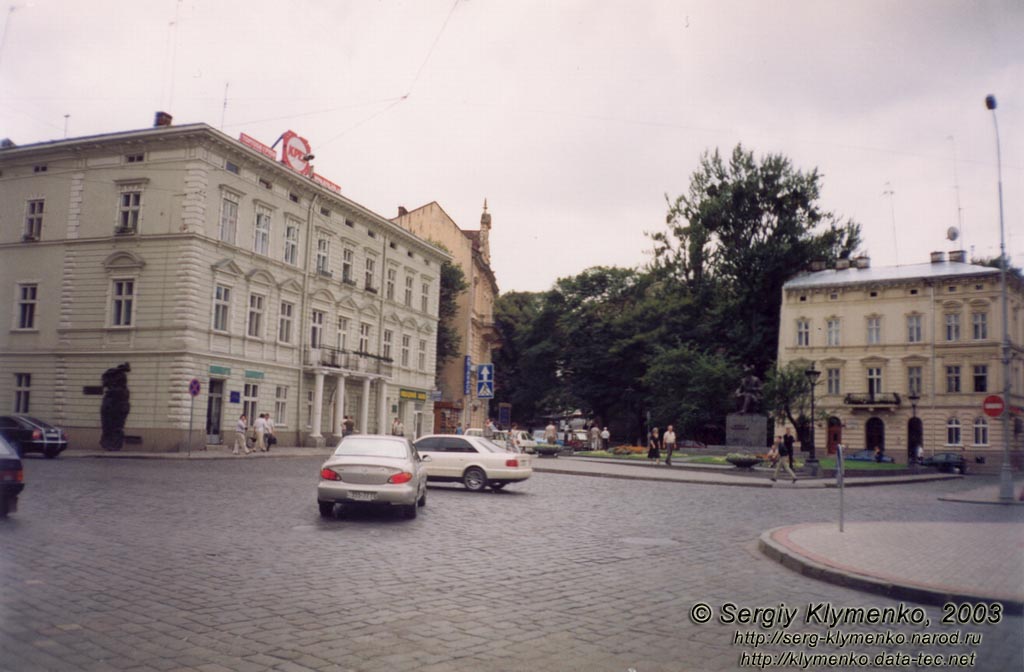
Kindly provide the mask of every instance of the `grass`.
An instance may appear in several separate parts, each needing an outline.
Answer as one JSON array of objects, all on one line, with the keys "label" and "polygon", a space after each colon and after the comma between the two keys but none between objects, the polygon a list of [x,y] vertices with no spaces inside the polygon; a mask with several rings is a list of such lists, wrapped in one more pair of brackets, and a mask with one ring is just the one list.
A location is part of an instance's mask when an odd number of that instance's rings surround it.
[{"label": "grass", "polygon": [[[905,465],[889,463],[846,461],[846,471],[889,471],[906,469]],[[577,456],[605,458],[629,461],[647,461],[647,453],[617,454],[606,451],[578,451],[573,454]],[[673,454],[673,459],[683,463],[729,465],[724,456],[704,455],[690,455],[677,452]],[[834,457],[825,457],[819,459],[820,468],[828,470],[836,469],[836,461]],[[794,469],[801,469],[804,465],[805,459],[794,458]],[[661,461],[665,459],[667,453],[662,450]],[[769,466],[769,462],[765,461],[759,466]]]}]

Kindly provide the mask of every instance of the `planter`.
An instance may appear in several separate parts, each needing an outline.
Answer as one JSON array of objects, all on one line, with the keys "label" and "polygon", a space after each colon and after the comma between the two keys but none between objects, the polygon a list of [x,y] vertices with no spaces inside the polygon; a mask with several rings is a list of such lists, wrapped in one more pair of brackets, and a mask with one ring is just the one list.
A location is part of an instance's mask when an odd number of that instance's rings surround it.
[{"label": "planter", "polygon": [[751,469],[762,462],[762,459],[753,455],[726,455],[726,461],[741,469]]}]

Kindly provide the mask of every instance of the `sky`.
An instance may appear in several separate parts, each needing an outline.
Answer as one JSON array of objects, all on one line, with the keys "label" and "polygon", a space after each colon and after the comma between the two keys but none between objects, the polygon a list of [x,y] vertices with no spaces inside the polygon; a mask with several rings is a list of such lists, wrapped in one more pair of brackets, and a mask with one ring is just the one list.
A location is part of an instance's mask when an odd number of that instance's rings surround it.
[{"label": "sky", "polygon": [[[984,97],[995,94],[1001,153],[1005,239],[1012,264],[1024,267],[1024,4],[1018,0],[965,1],[699,0],[28,0],[6,4],[0,36],[0,135],[21,144],[149,127],[157,110],[167,110],[178,124],[204,122],[236,138],[243,132],[269,144],[289,128],[310,140],[318,173],[340,185],[346,196],[384,216],[437,201],[463,229],[477,229],[485,198],[492,216],[491,261],[501,291],[544,291],[557,280],[599,265],[637,267],[650,262],[650,233],[665,228],[666,201],[686,192],[704,151],[730,152],[739,143],[759,157],[781,152],[799,169],[822,173],[821,207],[862,225],[865,252],[874,267],[928,262],[928,252],[963,248],[982,258],[999,256],[1000,224],[995,126]],[[961,232],[957,242],[946,240],[950,226]]]}]

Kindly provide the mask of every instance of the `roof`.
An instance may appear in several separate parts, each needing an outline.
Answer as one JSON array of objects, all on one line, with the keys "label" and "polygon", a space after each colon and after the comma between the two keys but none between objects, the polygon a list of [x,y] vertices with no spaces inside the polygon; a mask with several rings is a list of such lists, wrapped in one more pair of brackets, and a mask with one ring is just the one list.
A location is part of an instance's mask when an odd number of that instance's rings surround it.
[{"label": "roof", "polygon": [[798,289],[871,283],[872,284],[903,281],[986,276],[1001,273],[998,268],[960,262],[942,262],[860,269],[853,267],[842,270],[831,269],[800,275],[786,282],[782,289]]}]

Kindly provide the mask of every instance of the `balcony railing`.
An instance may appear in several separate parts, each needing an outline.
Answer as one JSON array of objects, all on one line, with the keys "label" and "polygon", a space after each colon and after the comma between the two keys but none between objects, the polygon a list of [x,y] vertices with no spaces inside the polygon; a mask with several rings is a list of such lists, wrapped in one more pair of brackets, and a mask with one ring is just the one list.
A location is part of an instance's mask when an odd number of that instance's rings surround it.
[{"label": "balcony railing", "polygon": [[137,232],[137,228],[132,226],[119,226],[114,229],[114,235],[119,236],[135,235]]},{"label": "balcony railing", "polygon": [[327,346],[307,350],[305,366],[333,368],[343,371],[365,373],[390,377],[393,369],[393,360],[368,353],[358,352],[351,352]]},{"label": "balcony railing", "polygon": [[851,406],[868,406],[872,407],[885,406],[901,406],[901,396],[897,393],[850,393],[844,396],[844,404]]}]

